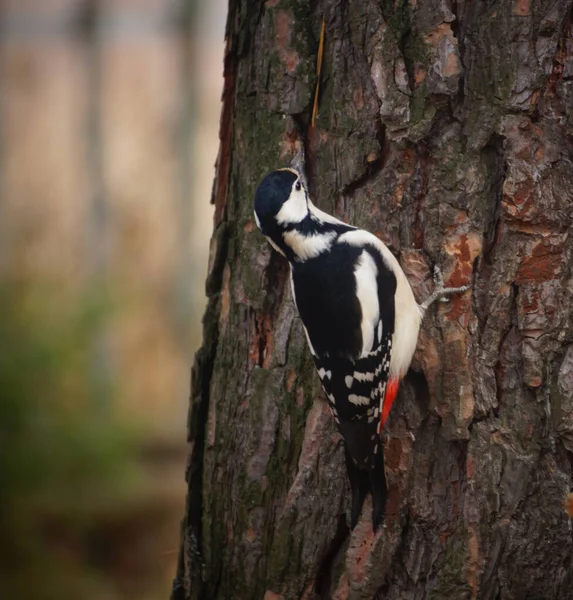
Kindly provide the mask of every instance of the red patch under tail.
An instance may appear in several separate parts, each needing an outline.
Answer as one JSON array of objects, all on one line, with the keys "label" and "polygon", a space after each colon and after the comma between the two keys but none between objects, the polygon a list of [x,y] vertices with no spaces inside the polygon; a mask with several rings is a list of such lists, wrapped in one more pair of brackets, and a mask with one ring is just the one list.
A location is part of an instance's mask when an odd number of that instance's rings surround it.
[{"label": "red patch under tail", "polygon": [[383,428],[390,412],[395,399],[397,395],[400,381],[398,378],[390,378],[387,383],[385,393],[385,397],[381,417],[381,429]]}]

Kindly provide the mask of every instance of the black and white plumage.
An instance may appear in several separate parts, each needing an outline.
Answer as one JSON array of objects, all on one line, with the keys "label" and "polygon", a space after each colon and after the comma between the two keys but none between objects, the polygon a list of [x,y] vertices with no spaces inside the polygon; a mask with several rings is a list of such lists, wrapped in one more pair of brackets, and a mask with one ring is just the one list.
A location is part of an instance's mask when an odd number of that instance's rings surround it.
[{"label": "black and white plumage", "polygon": [[398,383],[406,373],[415,350],[424,307],[418,306],[406,277],[398,262],[386,246],[375,235],[349,225],[316,208],[310,200],[302,174],[289,168],[275,171],[266,176],[256,191],[254,206],[257,225],[275,249],[289,260],[293,297],[301,317],[310,349],[328,401],[345,445],[347,467],[352,491],[351,525],[356,525],[365,495],[371,490],[373,498],[373,525],[375,530],[383,520],[387,492],[381,431],[398,389]]}]

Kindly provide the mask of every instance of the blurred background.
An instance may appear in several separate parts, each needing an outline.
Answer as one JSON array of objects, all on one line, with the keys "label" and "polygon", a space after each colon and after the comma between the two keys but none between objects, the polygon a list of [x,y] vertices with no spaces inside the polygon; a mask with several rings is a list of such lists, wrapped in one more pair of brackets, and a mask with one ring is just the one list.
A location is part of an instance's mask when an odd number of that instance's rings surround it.
[{"label": "blurred background", "polygon": [[212,217],[210,198],[218,140],[226,0],[0,0],[0,597],[12,600],[168,599],[175,568],[185,493],[186,429],[190,365],[200,341],[208,247]]}]

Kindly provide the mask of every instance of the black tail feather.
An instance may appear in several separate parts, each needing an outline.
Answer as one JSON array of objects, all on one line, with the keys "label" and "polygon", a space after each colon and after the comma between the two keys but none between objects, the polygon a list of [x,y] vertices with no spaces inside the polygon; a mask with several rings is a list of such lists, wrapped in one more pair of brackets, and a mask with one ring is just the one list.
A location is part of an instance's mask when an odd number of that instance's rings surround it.
[{"label": "black tail feather", "polygon": [[345,446],[345,453],[347,469],[352,495],[351,516],[351,529],[355,527],[358,521],[364,500],[368,492],[372,491],[372,521],[374,533],[384,521],[385,515],[385,508],[387,497],[387,483],[384,463],[383,446],[380,440],[373,467],[367,470],[358,468],[351,456],[347,448]]},{"label": "black tail feather", "polygon": [[373,529],[375,533],[380,525],[384,522],[388,488],[385,470],[383,445],[380,440],[376,457],[374,468],[368,472],[369,478],[370,488],[372,492],[372,519]]},{"label": "black tail feather", "polygon": [[363,503],[370,487],[369,479],[367,471],[361,470],[357,467],[347,448],[345,446],[345,452],[347,469],[352,495],[351,518],[351,529],[355,527],[358,521]]}]

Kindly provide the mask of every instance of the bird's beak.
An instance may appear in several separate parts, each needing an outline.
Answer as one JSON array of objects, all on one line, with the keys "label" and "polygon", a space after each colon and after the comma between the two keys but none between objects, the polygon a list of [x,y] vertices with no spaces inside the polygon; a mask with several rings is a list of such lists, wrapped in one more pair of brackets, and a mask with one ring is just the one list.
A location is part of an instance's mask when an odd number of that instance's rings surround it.
[{"label": "bird's beak", "polygon": [[298,173],[303,184],[306,190],[308,188],[307,181],[305,173],[305,158],[304,145],[301,143],[297,152],[290,163],[290,168],[294,169]]}]

